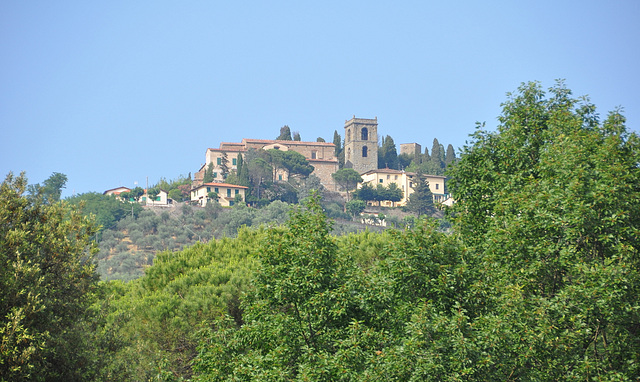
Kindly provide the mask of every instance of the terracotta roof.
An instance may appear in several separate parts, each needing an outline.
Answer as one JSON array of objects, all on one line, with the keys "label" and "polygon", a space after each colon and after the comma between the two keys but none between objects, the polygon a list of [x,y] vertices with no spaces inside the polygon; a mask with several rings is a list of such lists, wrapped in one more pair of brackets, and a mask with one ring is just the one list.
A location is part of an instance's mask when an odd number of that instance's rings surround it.
[{"label": "terracotta roof", "polygon": [[[103,194],[104,195],[105,195],[109,192],[113,192],[115,194],[119,194],[123,192],[130,192],[131,190],[131,189],[127,187],[121,186],[122,187],[118,187],[104,191]],[[115,190],[121,190],[119,191],[115,192],[117,191]]]},{"label": "terracotta roof", "polygon": [[217,148],[208,148],[208,151],[227,152],[243,152],[247,150],[243,147],[244,148],[227,148],[223,149]]},{"label": "terracotta roof", "polygon": [[416,174],[412,172],[408,172],[400,170],[386,168],[384,169],[376,169],[365,172],[364,174],[376,173],[393,174],[401,174],[405,173],[409,175],[414,175]]},{"label": "terracotta roof", "polygon": [[244,186],[224,183],[205,183],[193,189],[198,189],[207,186],[234,188],[247,189],[249,188]]},{"label": "terracotta roof", "polygon": [[266,143],[276,143],[286,145],[305,145],[326,146],[336,146],[331,142],[321,142],[303,141],[275,140],[253,139],[249,139],[245,138],[241,141],[245,142]]},{"label": "terracotta roof", "polygon": [[[412,172],[408,172],[400,170],[390,169],[386,168],[384,169],[377,169],[368,171],[363,174],[372,174],[376,173],[381,174],[397,174],[399,175],[405,173],[408,175],[414,176],[418,173]],[[441,178],[445,179],[447,177],[445,176],[438,175],[424,174],[425,176],[433,178]]]}]

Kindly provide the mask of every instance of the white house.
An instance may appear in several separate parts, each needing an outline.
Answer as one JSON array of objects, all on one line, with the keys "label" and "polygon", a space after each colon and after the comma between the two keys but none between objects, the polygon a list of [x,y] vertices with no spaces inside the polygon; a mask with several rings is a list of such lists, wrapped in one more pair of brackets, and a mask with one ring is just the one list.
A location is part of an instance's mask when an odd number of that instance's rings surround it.
[{"label": "white house", "polygon": [[235,199],[238,195],[245,201],[246,191],[248,187],[223,183],[205,183],[191,190],[191,202],[197,202],[200,206],[205,206],[209,200],[209,193],[213,192],[217,194],[219,203],[223,206],[233,206]]}]

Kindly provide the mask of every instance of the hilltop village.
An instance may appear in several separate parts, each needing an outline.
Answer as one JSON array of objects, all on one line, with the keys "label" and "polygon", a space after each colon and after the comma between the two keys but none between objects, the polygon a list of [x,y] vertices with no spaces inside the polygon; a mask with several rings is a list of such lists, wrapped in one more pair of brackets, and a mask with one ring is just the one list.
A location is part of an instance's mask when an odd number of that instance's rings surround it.
[{"label": "hilltop village", "polygon": [[[379,168],[378,125],[377,117],[373,119],[354,118],[345,121],[343,147],[336,147],[340,140],[334,143],[319,140],[315,142],[286,139],[267,140],[263,139],[244,139],[240,142],[222,142],[218,148],[207,148],[205,155],[205,162],[194,175],[191,193],[191,201],[202,206],[206,205],[213,192],[223,206],[233,205],[234,201],[247,199],[248,186],[243,180],[248,172],[248,164],[262,153],[276,150],[282,153],[280,165],[272,160],[271,169],[261,172],[259,168],[253,172],[254,184],[259,184],[267,180],[275,182],[287,182],[298,174],[304,174],[304,169],[295,168],[283,162],[288,159],[295,162],[295,157],[304,158],[312,168],[310,175],[316,176],[324,189],[331,192],[342,192],[347,191],[337,183],[332,175],[342,168],[350,168],[358,172],[362,178],[358,188],[365,184],[388,187],[393,184],[402,191],[402,199],[392,203],[394,207],[406,205],[409,196],[413,191],[413,184],[416,173],[392,168]],[[425,174],[435,203],[445,203],[449,200],[444,175]],[[421,146],[416,143],[400,144],[400,155],[410,160],[422,155]],[[255,169],[261,161],[252,162]]]}]

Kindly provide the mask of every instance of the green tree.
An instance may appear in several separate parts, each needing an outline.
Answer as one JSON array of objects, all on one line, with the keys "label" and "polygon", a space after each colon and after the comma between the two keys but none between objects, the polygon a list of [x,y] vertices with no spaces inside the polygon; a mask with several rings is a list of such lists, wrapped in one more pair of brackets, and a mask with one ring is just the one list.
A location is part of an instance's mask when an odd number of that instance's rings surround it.
[{"label": "green tree", "polygon": [[291,131],[288,125],[284,125],[281,129],[280,127],[280,134],[276,139],[276,140],[280,140],[291,141],[292,139]]},{"label": "green tree", "polygon": [[219,201],[219,194],[213,191],[212,191],[207,194],[207,198],[214,203],[218,203]]},{"label": "green tree", "polygon": [[352,200],[348,202],[347,202],[345,206],[345,209],[347,213],[354,217],[354,218],[358,216],[365,210],[366,206],[366,202],[363,200]]},{"label": "green tree", "polygon": [[357,184],[362,182],[362,178],[360,174],[355,170],[350,168],[341,169],[336,172],[332,174],[332,178],[346,191],[347,195],[347,203],[349,200],[349,191],[356,188]]},{"label": "green tree", "polygon": [[385,200],[390,201],[395,204],[396,203],[402,200],[403,196],[403,191],[398,187],[396,183],[391,183],[384,189],[383,198],[380,200]]},{"label": "green tree", "polygon": [[339,133],[335,130],[334,129],[333,142],[335,149],[334,154],[338,159],[339,165],[339,169],[342,169],[344,165],[344,155],[342,142],[342,138]]},{"label": "green tree", "polygon": [[404,170],[405,169],[411,165],[412,161],[414,161],[419,162],[416,164],[422,163],[418,161],[420,160],[419,155],[419,153],[418,152],[418,157],[404,153],[403,153],[398,155],[398,169]]},{"label": "green tree", "polygon": [[244,325],[237,329],[222,322],[217,323],[220,330],[210,333],[205,347],[201,347],[200,355],[194,366],[204,380],[292,380],[297,378],[311,380],[338,380],[346,367],[351,378],[361,370],[361,365],[339,365],[338,359],[349,356],[345,353],[353,342],[340,344],[340,339],[348,339],[348,333],[358,334],[357,307],[349,302],[351,291],[345,284],[352,264],[348,259],[340,257],[334,239],[329,235],[330,224],[322,213],[322,209],[316,196],[302,208],[294,210],[284,230],[272,230],[260,252],[260,266],[254,281],[255,288],[249,293],[244,304]]},{"label": "green tree", "polygon": [[268,152],[272,166],[276,168],[284,169],[291,175],[300,175],[303,177],[307,177],[313,172],[314,168],[302,154],[294,151],[286,151],[271,149]]},{"label": "green tree", "polygon": [[256,196],[259,200],[261,197],[261,191],[264,183],[272,180],[273,174],[273,168],[267,161],[262,158],[258,157],[248,162],[249,176],[251,181],[253,185],[252,189],[256,192]]},{"label": "green tree", "polygon": [[139,187],[136,187],[129,192],[130,197],[135,201],[137,202],[141,200],[140,199],[144,194],[144,189],[138,186]]},{"label": "green tree", "polygon": [[54,203],[60,200],[62,190],[65,186],[68,180],[66,175],[61,173],[54,172],[51,176],[44,181],[43,186],[42,192],[45,198],[48,203]]},{"label": "green tree", "polygon": [[43,204],[24,197],[27,181],[24,173],[16,178],[10,173],[0,187],[0,381],[40,380],[65,381],[84,380],[88,377],[90,361],[89,351],[81,327],[88,316],[87,309],[97,281],[91,259],[94,250],[91,239],[97,231],[95,225],[77,210],[71,209],[67,203]]},{"label": "green tree", "polygon": [[154,187],[147,190],[147,195],[148,199],[147,202],[151,202],[155,201],[161,190],[157,187]]},{"label": "green tree", "polygon": [[49,204],[57,202],[60,200],[62,190],[65,186],[68,179],[65,174],[54,172],[51,176],[44,181],[42,186],[38,184],[29,185],[27,189],[29,193],[29,197],[33,199],[37,199]]},{"label": "green tree", "polygon": [[434,138],[432,147],[431,152],[430,160],[435,168],[443,168],[444,166],[444,160],[445,154],[442,149],[442,145],[439,142],[437,138]]},{"label": "green tree", "polygon": [[298,131],[294,131],[296,132],[293,132],[293,141],[301,141],[301,137],[299,132]]},{"label": "green tree", "polygon": [[410,194],[408,200],[406,207],[407,210],[415,213],[419,216],[432,214],[435,210],[432,193],[427,180],[423,173],[418,172],[413,180],[413,193]]},{"label": "green tree", "polygon": [[131,204],[123,202],[113,195],[105,195],[98,193],[93,192],[82,194],[67,198],[64,200],[83,212],[87,216],[94,215],[96,224],[103,229],[113,228],[117,222],[126,217],[132,215],[136,217],[142,211],[142,207],[136,203]]},{"label": "green tree", "polygon": [[214,177],[213,172],[214,167],[213,163],[210,162],[207,166],[204,173],[203,178],[203,183],[210,183],[214,181]]},{"label": "green tree", "polygon": [[386,138],[382,139],[382,144],[379,150],[378,161],[378,167],[383,168],[398,169],[398,156],[396,146],[392,137],[387,135]]},{"label": "green tree", "polygon": [[[549,380],[588,379],[631,380],[639,375],[640,340],[636,333],[640,320],[636,291],[640,288],[640,264],[638,260],[640,217],[640,140],[637,135],[628,133],[620,111],[613,111],[603,123],[599,122],[594,106],[586,98],[574,99],[564,83],[560,82],[546,93],[537,82],[524,84],[504,103],[497,132],[477,131],[471,146],[465,148],[460,160],[452,169],[452,191],[456,198],[454,210],[456,230],[479,259],[480,281],[477,287],[486,309],[473,320],[474,331],[464,337],[475,342],[475,375],[486,379]],[[481,367],[490,358],[491,367]],[[610,197],[612,191],[620,197]]]},{"label": "green tree", "polygon": [[368,182],[365,183],[364,182],[360,188],[359,188],[353,193],[354,197],[360,200],[367,201],[375,201],[377,198],[377,192],[375,188]]},{"label": "green tree", "polygon": [[223,152],[221,156],[221,162],[219,166],[220,168],[222,178],[224,179],[228,176],[230,172],[228,156],[226,152]]},{"label": "green tree", "polygon": [[250,185],[249,169],[248,165],[244,163],[244,159],[242,154],[238,154],[237,159],[237,172],[238,184],[247,187],[251,186]]},{"label": "green tree", "polygon": [[456,159],[456,156],[455,151],[452,145],[450,143],[447,147],[445,158],[445,165],[448,166],[454,163]]}]

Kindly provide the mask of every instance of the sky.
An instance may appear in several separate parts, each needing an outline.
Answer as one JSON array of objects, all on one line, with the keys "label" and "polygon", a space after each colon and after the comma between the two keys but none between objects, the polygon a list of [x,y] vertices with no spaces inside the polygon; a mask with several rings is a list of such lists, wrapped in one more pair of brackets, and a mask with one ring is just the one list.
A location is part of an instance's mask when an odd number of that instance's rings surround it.
[{"label": "sky", "polygon": [[547,90],[562,78],[575,97],[588,95],[604,120],[608,112],[622,106],[629,130],[638,132],[640,124],[640,1],[565,1],[561,0],[511,1],[241,1],[103,1],[0,1],[0,176],[25,171],[30,183],[41,183],[56,171],[69,177],[63,197],[88,192],[100,192],[120,186],[153,185],[162,178],[170,180],[196,172],[205,161],[205,149],[219,147],[220,142],[239,142],[244,138],[275,139],[284,124],[300,133],[302,140],[315,141],[319,136],[332,143],[334,130],[344,137],[344,121],[353,118],[378,118],[378,136],[391,136],[396,144],[416,142],[430,150],[434,138],[444,145],[452,144],[457,150],[465,145],[477,122],[485,122],[487,130],[495,130],[507,92],[515,92],[522,83],[537,81]]}]

